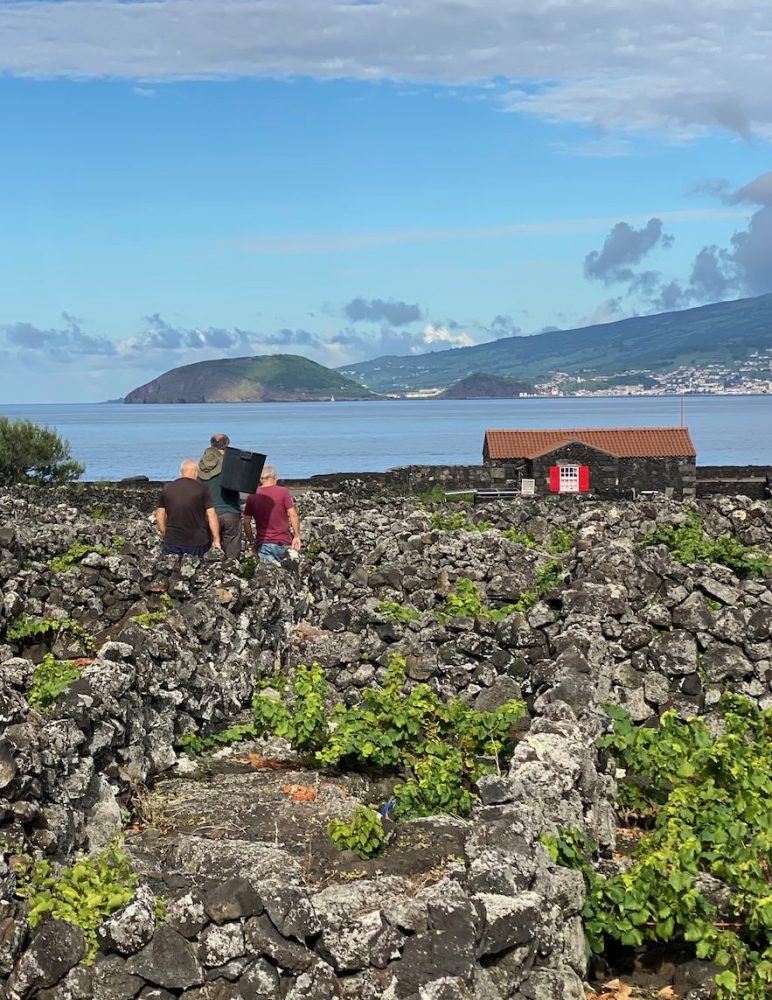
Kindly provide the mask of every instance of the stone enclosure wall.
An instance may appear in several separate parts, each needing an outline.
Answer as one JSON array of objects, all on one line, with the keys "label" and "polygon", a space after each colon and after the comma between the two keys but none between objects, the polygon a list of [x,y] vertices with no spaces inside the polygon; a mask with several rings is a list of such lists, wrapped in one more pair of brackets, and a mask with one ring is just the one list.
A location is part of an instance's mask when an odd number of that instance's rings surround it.
[{"label": "stone enclosure wall", "polygon": [[[185,733],[215,731],[242,717],[257,679],[315,661],[324,665],[337,699],[356,704],[363,686],[382,681],[390,654],[405,655],[409,684],[427,682],[445,697],[460,695],[483,709],[519,695],[528,703],[529,723],[509,767],[480,781],[480,802],[469,821],[439,817],[402,824],[383,858],[325,878],[312,877],[281,838],[297,819],[297,810],[276,811],[276,842],[228,830],[216,813],[228,782],[214,781],[208,806],[218,837],[197,829],[186,841],[163,829],[126,836],[144,878],[134,901],[106,924],[95,964],[84,966],[82,934],[57,920],[29,929],[7,851],[0,866],[0,970],[7,999],[104,997],[267,998],[397,997],[582,1000],[585,963],[581,925],[582,878],[552,864],[538,837],[558,826],[577,826],[610,851],[614,838],[614,781],[593,745],[604,724],[601,703],[622,703],[638,722],[653,718],[668,706],[688,714],[710,714],[727,686],[765,707],[772,705],[772,592],[767,581],[740,581],[725,566],[677,564],[662,546],[641,547],[656,525],[683,522],[685,506],[665,500],[611,504],[568,497],[515,500],[459,511],[494,525],[484,532],[434,530],[429,511],[402,497],[312,493],[299,498],[306,555],[286,568],[259,567],[251,580],[214,552],[201,563],[161,557],[148,509],[132,497],[80,490],[76,507],[66,489],[41,493],[30,488],[0,494],[0,642],[20,615],[79,623],[50,642],[8,642],[0,646],[0,839],[65,862],[77,849],[98,850],[122,829],[155,779],[180,773],[179,751]],[[517,600],[554,559],[561,564],[561,581],[525,614],[440,621],[433,615],[460,576],[473,579],[489,607]],[[767,549],[772,545],[772,514],[766,504],[739,497],[692,503],[711,536],[726,534]],[[51,648],[57,657],[93,659],[48,715],[30,709],[27,698],[34,667]],[[76,541],[105,547],[68,572],[55,573],[49,563]],[[406,623],[387,621],[379,606],[386,600],[408,604],[425,614]],[[400,843],[426,843],[426,859],[412,871],[397,863]],[[572,542],[565,553],[549,552],[556,530],[568,528]],[[529,534],[537,544],[531,549],[501,536],[507,527]],[[167,898],[167,920],[156,925],[152,894]],[[166,619],[147,628],[132,618],[162,610]]]}]

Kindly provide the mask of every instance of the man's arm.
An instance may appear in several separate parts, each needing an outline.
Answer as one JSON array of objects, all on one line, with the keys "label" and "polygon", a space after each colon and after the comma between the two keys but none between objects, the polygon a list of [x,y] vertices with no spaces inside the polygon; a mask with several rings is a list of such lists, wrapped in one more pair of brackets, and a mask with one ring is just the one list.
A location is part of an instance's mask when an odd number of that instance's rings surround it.
[{"label": "man's arm", "polygon": [[215,548],[221,548],[220,539],[220,534],[219,521],[214,507],[208,507],[206,511],[208,523],[212,538],[212,546]]},{"label": "man's arm", "polygon": [[299,551],[301,547],[301,541],[300,520],[296,508],[292,507],[287,511],[290,524],[293,534],[292,547],[295,551]]},{"label": "man's arm", "polygon": [[155,514],[157,526],[162,539],[165,536],[167,524],[167,515],[165,507],[158,507]]}]

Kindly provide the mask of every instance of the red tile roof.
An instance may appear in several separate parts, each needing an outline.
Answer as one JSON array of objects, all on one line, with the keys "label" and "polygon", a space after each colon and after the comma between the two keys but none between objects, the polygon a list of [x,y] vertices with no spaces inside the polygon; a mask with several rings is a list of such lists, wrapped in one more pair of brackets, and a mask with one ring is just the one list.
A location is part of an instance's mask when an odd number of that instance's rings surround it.
[{"label": "red tile roof", "polygon": [[528,458],[532,459],[572,442],[579,442],[617,457],[696,457],[696,452],[687,428],[683,427],[643,427],[637,428],[559,429],[522,430],[490,429],[485,432],[488,459]]}]

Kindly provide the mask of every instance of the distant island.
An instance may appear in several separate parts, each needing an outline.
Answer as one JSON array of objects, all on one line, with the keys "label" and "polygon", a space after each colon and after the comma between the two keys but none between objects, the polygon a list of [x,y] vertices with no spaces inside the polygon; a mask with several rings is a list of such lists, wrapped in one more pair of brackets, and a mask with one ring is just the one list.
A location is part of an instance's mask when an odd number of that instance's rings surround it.
[{"label": "distant island", "polygon": [[340,373],[300,356],[283,354],[205,361],[175,368],[126,394],[123,401],[128,404],[232,403],[295,401],[363,400],[379,398],[376,394]]},{"label": "distant island", "polygon": [[515,398],[524,395],[534,394],[535,390],[533,385],[484,373],[474,373],[458,381],[439,394],[436,398],[447,399]]}]

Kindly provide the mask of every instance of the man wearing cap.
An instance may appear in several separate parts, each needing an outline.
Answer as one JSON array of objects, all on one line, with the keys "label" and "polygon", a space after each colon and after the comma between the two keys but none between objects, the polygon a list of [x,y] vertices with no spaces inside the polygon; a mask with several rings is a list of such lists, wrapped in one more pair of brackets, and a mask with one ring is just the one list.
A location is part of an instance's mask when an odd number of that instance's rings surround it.
[{"label": "man wearing cap", "polygon": [[209,490],[218,520],[221,546],[226,557],[238,561],[241,556],[241,519],[240,496],[238,491],[222,488],[222,473],[225,450],[230,443],[228,435],[222,433],[212,434],[210,445],[204,452],[198,464],[200,479],[205,482]]}]

